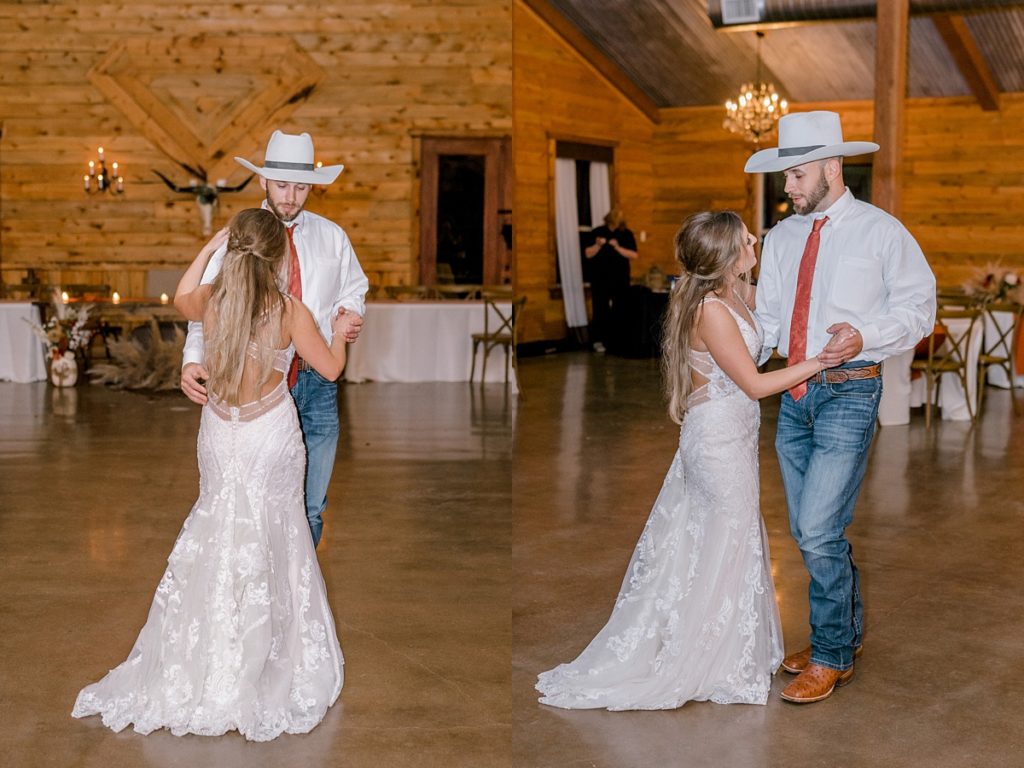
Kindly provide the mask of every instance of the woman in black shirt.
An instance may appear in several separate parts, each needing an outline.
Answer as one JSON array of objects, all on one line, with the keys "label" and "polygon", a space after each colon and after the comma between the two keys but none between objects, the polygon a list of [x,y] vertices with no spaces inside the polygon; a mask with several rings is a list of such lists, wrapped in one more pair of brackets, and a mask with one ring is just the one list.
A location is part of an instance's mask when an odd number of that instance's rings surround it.
[{"label": "woman in black shirt", "polygon": [[630,282],[630,267],[629,260],[637,258],[636,242],[633,233],[627,228],[625,219],[620,209],[612,208],[604,218],[605,224],[592,230],[590,234],[591,243],[583,252],[589,261],[588,270],[590,277],[593,314],[592,325],[595,351],[602,352],[609,347],[614,347],[615,314],[626,304]]}]

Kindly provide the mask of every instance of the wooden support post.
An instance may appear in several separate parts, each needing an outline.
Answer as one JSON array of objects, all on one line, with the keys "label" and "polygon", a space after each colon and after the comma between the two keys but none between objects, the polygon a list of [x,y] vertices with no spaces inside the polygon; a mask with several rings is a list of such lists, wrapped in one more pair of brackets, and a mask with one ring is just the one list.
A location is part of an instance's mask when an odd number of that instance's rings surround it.
[{"label": "wooden support post", "polygon": [[900,214],[900,196],[902,183],[902,154],[904,130],[904,116],[907,81],[907,59],[909,20],[909,0],[879,0],[877,7],[875,102],[874,115],[874,139],[881,147],[875,156],[872,175],[872,203],[898,218]]}]

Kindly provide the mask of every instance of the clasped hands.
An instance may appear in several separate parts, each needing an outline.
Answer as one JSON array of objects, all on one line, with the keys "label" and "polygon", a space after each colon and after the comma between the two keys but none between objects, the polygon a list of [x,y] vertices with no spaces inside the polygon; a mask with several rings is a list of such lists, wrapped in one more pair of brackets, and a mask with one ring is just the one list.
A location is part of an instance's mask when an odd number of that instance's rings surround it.
[{"label": "clasped hands", "polygon": [[359,334],[364,322],[363,317],[353,311],[341,307],[332,320],[332,331],[334,334],[343,333],[346,342],[351,343],[355,342]]},{"label": "clasped hands", "polygon": [[840,365],[856,358],[863,349],[863,338],[858,330],[846,322],[830,325],[826,330],[832,337],[826,346],[816,357],[825,369]]}]

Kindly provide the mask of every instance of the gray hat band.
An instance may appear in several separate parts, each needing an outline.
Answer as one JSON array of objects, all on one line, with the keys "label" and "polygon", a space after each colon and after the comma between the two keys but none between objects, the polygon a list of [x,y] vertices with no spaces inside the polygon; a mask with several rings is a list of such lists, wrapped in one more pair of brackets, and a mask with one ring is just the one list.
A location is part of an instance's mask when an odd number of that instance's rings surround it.
[{"label": "gray hat band", "polygon": [[823,148],[826,145],[814,145],[812,146],[779,148],[778,153],[780,157],[787,157],[803,155],[815,150]]},{"label": "gray hat band", "polygon": [[285,170],[311,171],[315,170],[314,165],[310,163],[298,163],[274,161],[265,161],[264,166],[265,168],[269,168]]}]

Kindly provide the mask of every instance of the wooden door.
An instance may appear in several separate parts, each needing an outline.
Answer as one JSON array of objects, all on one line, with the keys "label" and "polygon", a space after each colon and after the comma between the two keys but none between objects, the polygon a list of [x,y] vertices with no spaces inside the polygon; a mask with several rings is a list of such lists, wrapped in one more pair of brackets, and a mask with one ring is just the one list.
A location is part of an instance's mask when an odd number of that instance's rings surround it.
[{"label": "wooden door", "polygon": [[511,185],[508,161],[509,141],[507,137],[481,138],[426,138],[422,138],[420,228],[420,282],[426,286],[446,282],[498,285],[511,281],[510,249],[502,235],[502,226],[508,215]]}]

